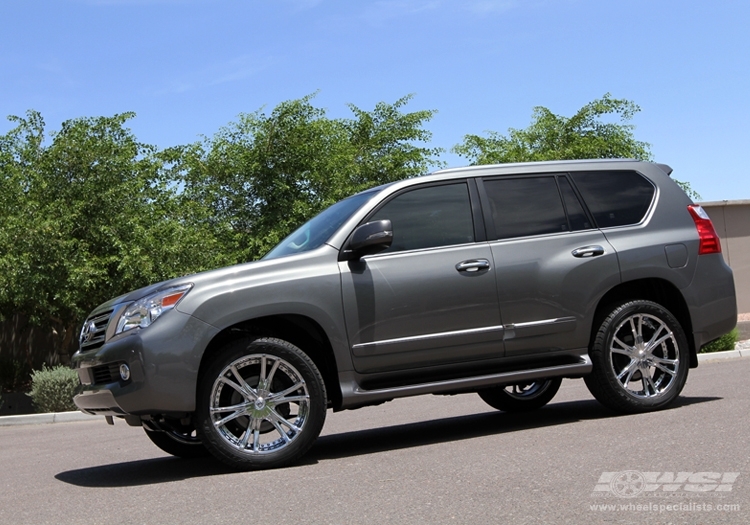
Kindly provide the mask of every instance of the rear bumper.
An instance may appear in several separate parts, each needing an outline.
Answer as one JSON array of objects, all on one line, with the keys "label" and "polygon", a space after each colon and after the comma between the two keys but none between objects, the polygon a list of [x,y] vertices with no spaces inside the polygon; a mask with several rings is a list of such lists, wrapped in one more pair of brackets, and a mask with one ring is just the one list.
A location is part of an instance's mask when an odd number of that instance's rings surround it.
[{"label": "rear bumper", "polygon": [[691,316],[695,346],[697,352],[704,345],[731,331],[737,325],[737,309],[736,294],[732,270],[725,263],[721,254],[699,255],[696,271],[692,282],[685,294]]}]

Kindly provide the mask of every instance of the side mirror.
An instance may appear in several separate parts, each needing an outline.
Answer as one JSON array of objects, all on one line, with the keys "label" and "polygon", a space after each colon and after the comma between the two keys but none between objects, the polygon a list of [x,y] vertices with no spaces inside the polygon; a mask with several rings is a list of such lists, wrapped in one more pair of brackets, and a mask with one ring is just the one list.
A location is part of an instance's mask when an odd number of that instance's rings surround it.
[{"label": "side mirror", "polygon": [[366,255],[374,254],[389,248],[393,240],[393,234],[391,221],[387,219],[367,223],[360,226],[355,229],[347,246],[343,253],[345,259],[356,259]]}]

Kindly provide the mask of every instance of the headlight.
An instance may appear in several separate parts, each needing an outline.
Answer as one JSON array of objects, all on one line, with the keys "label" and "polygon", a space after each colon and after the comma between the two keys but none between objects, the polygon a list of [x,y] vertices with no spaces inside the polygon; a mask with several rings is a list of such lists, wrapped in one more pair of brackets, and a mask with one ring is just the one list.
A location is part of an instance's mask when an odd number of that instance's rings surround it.
[{"label": "headlight", "polygon": [[145,297],[135,302],[125,309],[118,320],[115,335],[138,327],[144,328],[150,325],[163,314],[175,307],[178,303],[188,292],[193,284],[179,286],[165,289]]}]

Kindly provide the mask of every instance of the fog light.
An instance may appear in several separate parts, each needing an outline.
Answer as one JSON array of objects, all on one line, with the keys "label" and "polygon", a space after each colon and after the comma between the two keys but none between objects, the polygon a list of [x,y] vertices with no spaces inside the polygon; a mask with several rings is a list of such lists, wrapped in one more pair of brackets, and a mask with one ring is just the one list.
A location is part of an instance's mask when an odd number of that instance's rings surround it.
[{"label": "fog light", "polygon": [[130,379],[131,373],[129,368],[127,364],[121,364],[119,368],[119,372],[122,380],[124,381],[128,381]]}]

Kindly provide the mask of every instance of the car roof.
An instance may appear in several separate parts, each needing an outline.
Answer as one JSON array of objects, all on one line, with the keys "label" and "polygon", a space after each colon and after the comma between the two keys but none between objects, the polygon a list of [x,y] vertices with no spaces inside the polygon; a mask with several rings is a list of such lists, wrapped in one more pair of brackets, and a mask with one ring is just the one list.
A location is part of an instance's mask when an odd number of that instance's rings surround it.
[{"label": "car roof", "polygon": [[[566,171],[571,169],[590,168],[600,169],[605,165],[610,164],[614,165],[623,164],[644,164],[655,165],[669,175],[673,169],[665,164],[659,164],[635,159],[619,158],[612,159],[596,159],[562,160],[494,164],[480,165],[444,169],[435,171],[431,175],[459,174],[468,175],[478,175],[488,171],[502,173],[511,171],[518,173],[537,171],[547,172],[559,170]],[[622,168],[625,166],[617,166]]]},{"label": "car roof", "polygon": [[665,164],[660,164],[634,159],[598,159],[564,160],[477,165],[443,169],[421,176],[404,179],[370,188],[359,193],[371,192],[378,193],[384,190],[397,191],[403,188],[428,182],[448,180],[465,177],[500,176],[508,176],[528,174],[553,173],[586,170],[630,170],[648,167],[652,170],[654,166],[669,176],[672,172],[672,168]]}]

